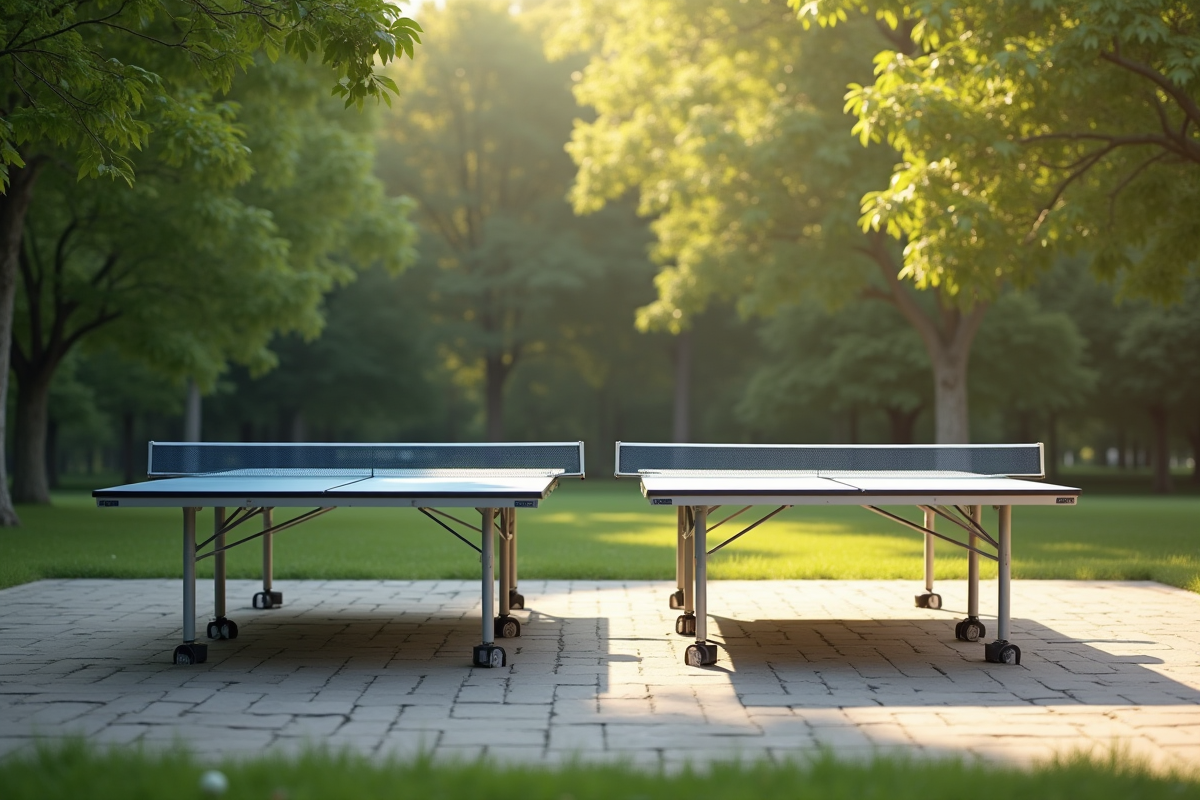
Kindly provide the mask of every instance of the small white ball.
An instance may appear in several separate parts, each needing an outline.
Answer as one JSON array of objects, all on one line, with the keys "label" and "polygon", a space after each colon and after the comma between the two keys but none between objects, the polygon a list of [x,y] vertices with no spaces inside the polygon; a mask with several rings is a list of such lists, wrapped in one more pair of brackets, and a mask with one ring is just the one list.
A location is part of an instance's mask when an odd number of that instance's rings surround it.
[{"label": "small white ball", "polygon": [[218,796],[224,794],[228,788],[228,780],[224,774],[217,770],[209,770],[202,774],[200,781],[200,788],[207,794],[213,796]]}]

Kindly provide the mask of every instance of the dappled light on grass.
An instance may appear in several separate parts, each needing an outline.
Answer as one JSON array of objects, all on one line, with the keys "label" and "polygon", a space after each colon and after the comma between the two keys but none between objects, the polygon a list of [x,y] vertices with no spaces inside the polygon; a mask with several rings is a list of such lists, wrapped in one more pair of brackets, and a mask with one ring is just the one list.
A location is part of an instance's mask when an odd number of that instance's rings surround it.
[{"label": "dappled light on grass", "polygon": [[[1014,578],[1155,580],[1200,591],[1200,498],[1085,497],[1077,508],[1019,508],[1014,511]],[[520,578],[674,580],[675,509],[650,507],[631,482],[607,486],[563,484],[540,508],[520,513]],[[83,493],[62,493],[53,507],[22,507],[25,527],[0,530],[0,587],[42,578],[103,577],[179,577],[181,516],[178,509],[100,509]],[[857,507],[794,507],[712,556],[709,574],[716,579],[921,579],[922,537]],[[276,537],[276,576],[280,579],[478,579],[478,554],[410,509],[341,509]],[[254,580],[260,576],[261,550],[256,540],[229,552],[229,577]],[[966,551],[938,541],[935,577],[939,580],[966,579]],[[710,549],[760,516],[752,510],[710,533]],[[199,515],[198,531],[212,531],[211,510]],[[479,516],[471,509],[459,509],[455,515],[476,525]],[[995,562],[981,561],[982,578],[995,578]],[[212,561],[198,564],[200,578],[211,577]],[[984,527],[994,530],[995,512],[984,511]],[[909,519],[918,519],[919,511],[896,508]],[[277,522],[294,512],[278,510]]]}]

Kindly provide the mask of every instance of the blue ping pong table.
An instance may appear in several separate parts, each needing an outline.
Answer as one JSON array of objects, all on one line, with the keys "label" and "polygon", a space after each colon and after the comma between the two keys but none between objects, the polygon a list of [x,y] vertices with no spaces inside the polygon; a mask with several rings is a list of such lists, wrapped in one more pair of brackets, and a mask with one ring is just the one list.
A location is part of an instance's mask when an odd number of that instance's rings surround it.
[{"label": "blue ping pong table", "polygon": [[[180,507],[183,512],[183,642],[174,650],[173,662],[183,665],[205,662],[208,646],[196,641],[196,562],[211,557],[214,563],[214,614],[205,631],[210,639],[237,639],[238,625],[226,616],[226,551],[255,539],[263,540],[263,589],[252,598],[254,608],[269,609],[283,604],[282,594],[273,589],[273,535],[341,507],[394,507],[413,508],[481,554],[482,642],[473,650],[473,664],[482,667],[505,666],[508,657],[494,639],[520,636],[520,623],[510,612],[525,605],[517,588],[517,509],[537,508],[563,477],[584,477],[584,443],[424,444],[363,444],[191,443],[149,443],[149,481],[93,491],[100,508],[147,507]],[[199,508],[214,508],[213,535],[198,543],[195,525]],[[226,535],[255,517],[261,518],[261,530],[229,543]],[[477,527],[445,511],[470,507],[480,512],[481,524]],[[495,584],[495,536],[499,536],[499,614],[494,616]],[[275,508],[311,508],[282,522],[275,522]],[[475,531],[482,538],[478,547],[462,531]]]},{"label": "blue ping pong table", "polygon": [[[786,509],[804,505],[858,505],[925,536],[925,592],[915,597],[918,607],[941,608],[941,597],[933,592],[934,538],[968,550],[968,611],[955,627],[956,639],[973,642],[985,638],[987,629],[979,617],[979,558],[998,562],[997,639],[984,645],[987,662],[1020,664],[1021,649],[1010,641],[1011,508],[1016,505],[1076,505],[1080,489],[1038,482],[1045,476],[1042,444],[960,445],[738,445],[617,443],[616,476],[640,478],[642,492],[651,504],[677,507],[677,591],[670,596],[670,608],[683,610],[676,623],[676,633],[696,637],[685,653],[685,663],[694,667],[716,663],[717,647],[707,640],[707,558]],[[777,507],[709,550],[707,534],[757,505]],[[923,514],[919,523],[880,506],[915,505]],[[998,510],[994,534],[983,526],[982,507],[989,504]],[[958,539],[934,530],[939,518],[958,529]],[[708,516],[724,505],[737,509],[713,525]]]}]

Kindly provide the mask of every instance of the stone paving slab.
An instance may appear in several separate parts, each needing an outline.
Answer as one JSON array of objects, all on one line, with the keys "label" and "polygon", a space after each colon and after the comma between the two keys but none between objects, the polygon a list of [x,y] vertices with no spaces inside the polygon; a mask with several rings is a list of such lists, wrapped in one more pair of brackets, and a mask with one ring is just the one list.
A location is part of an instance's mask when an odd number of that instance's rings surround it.
[{"label": "stone paving slab", "polygon": [[[846,759],[893,751],[919,757],[959,756],[1022,764],[1077,750],[1105,754],[1116,747],[1160,767],[1193,771],[1200,762],[1200,596],[1151,582],[1021,581],[1013,589],[1014,636],[1024,653],[1021,667],[985,664],[981,645],[955,641],[952,627],[965,608],[966,582],[941,582],[944,610],[915,609],[913,583],[901,581],[721,581],[710,583],[710,629],[721,650],[719,664],[702,670],[683,666],[686,638],[673,634],[675,612],[667,608],[668,584],[648,582],[524,581],[523,636],[502,642],[510,655],[507,669],[472,669],[469,652],[480,636],[478,584],[472,581],[280,581],[287,605],[270,611],[250,608],[255,583],[231,580],[228,595],[241,638],[211,644],[207,664],[180,668],[168,662],[180,634],[180,585],[172,580],[40,581],[0,591],[0,754],[27,752],[36,739],[79,734],[97,743],[157,747],[183,741],[205,759],[298,751],[317,743],[380,757],[430,752],[437,758],[482,758],[548,765],[576,759],[669,768],[716,759],[788,759],[827,747]],[[994,634],[995,583],[983,582],[984,620]],[[199,608],[211,608],[211,583],[200,582]]]}]

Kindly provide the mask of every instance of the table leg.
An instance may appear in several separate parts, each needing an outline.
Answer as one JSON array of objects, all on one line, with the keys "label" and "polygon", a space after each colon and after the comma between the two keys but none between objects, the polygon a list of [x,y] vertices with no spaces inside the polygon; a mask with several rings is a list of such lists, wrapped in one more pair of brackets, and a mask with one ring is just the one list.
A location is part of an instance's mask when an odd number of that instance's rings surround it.
[{"label": "table leg", "polygon": [[[252,607],[260,609],[271,609],[282,605],[282,593],[273,591],[273,533],[264,533],[262,537],[262,580],[263,590],[252,597]],[[273,508],[263,508],[261,512],[263,521],[263,531],[269,531],[273,526]]]},{"label": "table leg", "polygon": [[[935,558],[934,537],[928,533],[924,533],[924,572],[925,592],[915,597],[916,606],[921,608],[940,609],[942,605],[942,597],[933,591]],[[924,513],[924,527],[931,531],[935,529],[936,514],[931,510],[926,509]]]},{"label": "table leg", "polygon": [[684,607],[685,585],[685,575],[686,571],[684,566],[685,552],[684,540],[686,529],[686,508],[681,506],[677,508],[676,564],[676,579],[677,589],[669,596],[669,607],[674,610],[678,610]]},{"label": "table leg", "polygon": [[196,616],[196,521],[197,508],[183,508],[183,643],[176,648],[173,655],[174,664],[188,665],[206,662],[207,656],[207,645],[196,642],[195,620]]},{"label": "table leg", "polygon": [[[968,537],[968,543],[972,549],[968,551],[968,602],[967,617],[956,624],[955,635],[958,640],[973,642],[981,640],[986,634],[986,626],[979,620],[979,556],[977,551],[980,545],[979,537],[971,532]],[[971,506],[971,518],[978,524],[982,523],[982,505]]]},{"label": "table leg", "polygon": [[694,531],[692,537],[695,566],[695,628],[696,642],[688,647],[685,653],[685,664],[696,667],[714,664],[717,659],[716,646],[707,642],[707,559],[706,544],[707,522],[707,506],[699,506],[694,509]]},{"label": "table leg", "polygon": [[1000,506],[999,510],[998,539],[998,604],[997,639],[985,646],[985,659],[990,662],[1019,665],[1021,658],[1020,648],[1008,642],[1011,624],[1011,506]]},{"label": "table leg", "polygon": [[482,518],[481,563],[482,621],[482,643],[473,648],[473,664],[482,667],[501,667],[506,665],[506,654],[503,648],[494,645],[494,612],[495,576],[494,549],[495,543],[494,508],[480,509]]},{"label": "table leg", "polygon": [[494,623],[494,633],[497,638],[514,638],[520,635],[520,622],[510,614],[511,586],[512,543],[511,534],[512,529],[511,518],[515,509],[501,508],[499,519],[499,574],[500,578],[499,597],[499,613]]},{"label": "table leg", "polygon": [[684,513],[680,543],[683,556],[683,614],[677,617],[676,624],[676,633],[685,636],[694,636],[696,631],[695,598],[695,536],[688,528],[688,513],[693,509],[683,508]]}]

